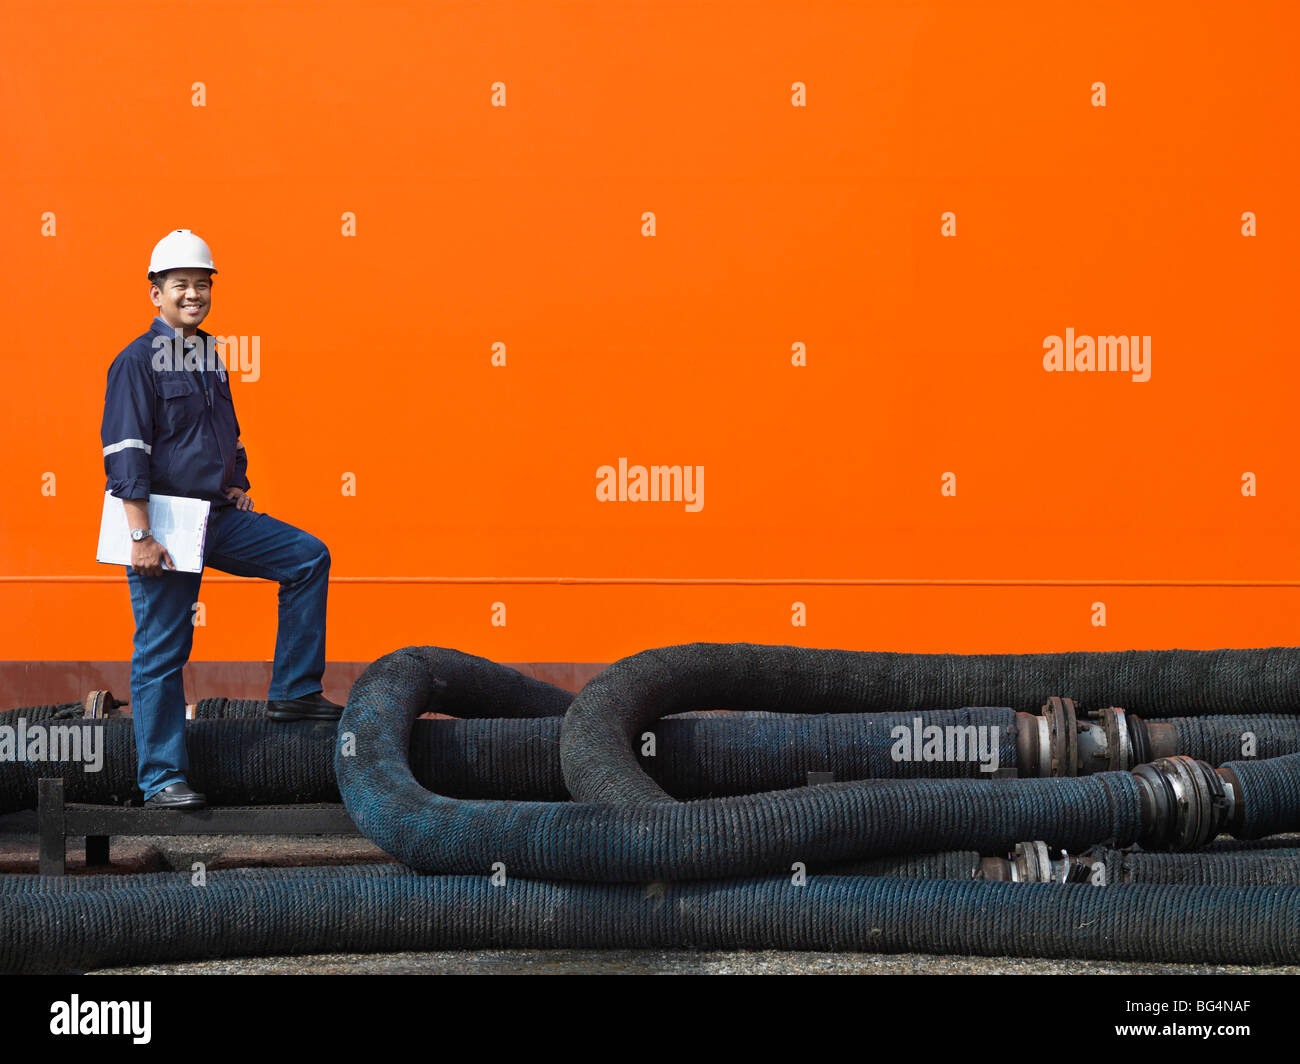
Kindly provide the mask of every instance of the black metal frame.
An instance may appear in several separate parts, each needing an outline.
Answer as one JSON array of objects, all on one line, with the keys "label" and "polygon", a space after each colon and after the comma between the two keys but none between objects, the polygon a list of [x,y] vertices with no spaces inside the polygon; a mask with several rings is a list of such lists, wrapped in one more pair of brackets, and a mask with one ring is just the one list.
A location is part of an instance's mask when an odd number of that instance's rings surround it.
[{"label": "black metal frame", "polygon": [[66,851],[68,837],[85,836],[87,866],[108,865],[110,836],[245,835],[361,835],[341,804],[315,804],[268,806],[212,807],[194,810],[65,803],[62,778],[38,780],[39,871],[41,875],[64,875],[66,871]]}]

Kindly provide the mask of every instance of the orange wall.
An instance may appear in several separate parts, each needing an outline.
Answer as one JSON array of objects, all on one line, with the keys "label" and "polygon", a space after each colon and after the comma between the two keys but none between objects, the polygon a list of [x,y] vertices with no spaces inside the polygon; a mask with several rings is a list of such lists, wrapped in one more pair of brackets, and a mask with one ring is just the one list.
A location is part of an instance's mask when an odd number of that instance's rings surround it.
[{"label": "orange wall", "polygon": [[[1280,3],[374,3],[8,3],[0,13],[0,240],[5,343],[0,435],[5,483],[0,549],[0,658],[109,659],[129,657],[132,622],[124,578],[93,560],[103,482],[99,434],[106,366],[152,318],[144,275],[151,245],[173,227],[191,227],[210,243],[219,269],[207,330],[260,337],[260,380],[234,382],[257,506],[320,536],[332,547],[329,658],[360,661],[413,642],[449,645],[502,660],[603,661],[661,643],[710,640],[960,652],[1300,643],[1295,349],[1298,8]],[[255,581],[207,580],[195,659],[265,659],[274,651],[275,588]],[[1152,336],[1151,378],[1043,371],[1043,338],[1066,331]],[[597,501],[596,469],[619,460],[705,466],[705,506]],[[1259,235],[1242,236],[1242,212],[1255,212]],[[942,212],[956,212],[957,236],[941,235]],[[356,212],[356,237],[341,235],[343,211]],[[957,496],[940,495],[943,473],[956,473]],[[808,366],[791,366],[793,343],[806,344]],[[342,473],[356,473],[357,496],[341,495]],[[492,107],[492,83],[505,83],[507,107]],[[806,603],[807,626],[791,625],[793,602]],[[491,365],[493,343],[507,344],[507,366]],[[791,106],[793,83],[805,83],[807,107]]]}]

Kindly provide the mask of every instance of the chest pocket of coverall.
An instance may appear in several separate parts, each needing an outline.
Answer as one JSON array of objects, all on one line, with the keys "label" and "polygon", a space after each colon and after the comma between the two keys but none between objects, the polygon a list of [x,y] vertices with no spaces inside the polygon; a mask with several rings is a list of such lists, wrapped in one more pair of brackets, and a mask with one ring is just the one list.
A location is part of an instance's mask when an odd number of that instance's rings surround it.
[{"label": "chest pocket of coverall", "polygon": [[160,419],[165,432],[170,435],[180,433],[202,417],[206,402],[196,382],[187,374],[180,373],[161,377],[157,383],[160,400]]}]

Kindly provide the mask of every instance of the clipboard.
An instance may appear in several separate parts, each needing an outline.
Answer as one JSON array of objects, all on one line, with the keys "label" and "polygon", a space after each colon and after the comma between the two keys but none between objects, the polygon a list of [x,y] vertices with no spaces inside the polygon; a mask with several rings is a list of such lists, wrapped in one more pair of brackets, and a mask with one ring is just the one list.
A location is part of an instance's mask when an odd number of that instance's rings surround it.
[{"label": "clipboard", "polygon": [[[147,500],[151,535],[169,552],[178,572],[202,573],[207,523],[211,505],[209,500],[154,494]],[[96,559],[99,563],[130,566],[132,542],[123,500],[106,491]]]}]

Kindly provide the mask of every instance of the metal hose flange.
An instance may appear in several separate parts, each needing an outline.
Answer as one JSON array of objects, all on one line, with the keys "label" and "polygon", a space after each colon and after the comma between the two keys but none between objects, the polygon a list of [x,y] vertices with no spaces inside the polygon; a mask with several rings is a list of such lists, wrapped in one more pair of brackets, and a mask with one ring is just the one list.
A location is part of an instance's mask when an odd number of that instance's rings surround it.
[{"label": "metal hose flange", "polygon": [[1223,831],[1231,821],[1236,798],[1209,764],[1188,757],[1161,758],[1152,764],[1140,766],[1133,772],[1142,787],[1143,821],[1145,829],[1139,842],[1147,849],[1195,850],[1201,848]]},{"label": "metal hose flange", "polygon": [[[1081,854],[1052,853],[1042,842],[1019,844],[1010,859],[984,858],[981,862],[982,878],[1026,882],[1086,882],[1100,887],[1133,883],[1178,884],[1197,886],[1234,886],[1275,885],[1300,886],[1300,850],[1275,849],[1258,851],[1175,853],[1157,853],[1097,847]],[[922,868],[935,869],[936,878],[970,878],[960,874],[965,868],[965,854],[936,854]]]},{"label": "metal hose flange", "polygon": [[1184,756],[1165,758],[1138,768],[1134,774],[1140,782],[1144,829],[1140,842],[1147,849],[1200,850],[1223,831],[1243,840],[1300,830],[1300,753],[1264,760],[1229,762],[1216,770],[1208,763]]}]

